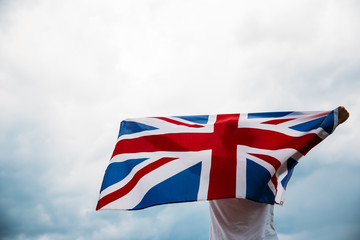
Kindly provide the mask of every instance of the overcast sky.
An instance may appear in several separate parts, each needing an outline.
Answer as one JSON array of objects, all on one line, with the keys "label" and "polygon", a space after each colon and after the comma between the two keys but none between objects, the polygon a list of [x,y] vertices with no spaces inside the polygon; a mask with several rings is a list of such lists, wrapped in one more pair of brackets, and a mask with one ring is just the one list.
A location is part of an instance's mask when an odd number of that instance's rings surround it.
[{"label": "overcast sky", "polygon": [[294,110],[330,110],[340,105],[346,106],[351,115],[348,121],[306,156],[297,167],[288,187],[286,204],[275,208],[275,224],[281,240],[318,240],[359,239],[360,235],[360,160],[357,151],[360,145],[358,124],[360,111],[360,2],[355,0],[286,1],[184,0],[165,1],[161,0],[118,1],[52,0],[0,0],[0,238],[25,240],[106,239],[208,239],[208,202],[189,203],[166,205],[133,212],[115,211],[95,211],[102,178],[116,141],[120,120],[132,117]]}]

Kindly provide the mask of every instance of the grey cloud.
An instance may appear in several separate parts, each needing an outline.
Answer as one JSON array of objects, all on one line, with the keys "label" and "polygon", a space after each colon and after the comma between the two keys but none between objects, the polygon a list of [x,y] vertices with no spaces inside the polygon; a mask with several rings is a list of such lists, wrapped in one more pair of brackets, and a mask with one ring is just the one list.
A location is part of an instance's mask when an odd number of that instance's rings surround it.
[{"label": "grey cloud", "polygon": [[[359,233],[357,227],[355,227],[359,220],[359,216],[360,208],[356,205],[360,198],[360,192],[357,187],[357,183],[360,179],[358,173],[360,169],[358,165],[344,165],[339,162],[335,164],[325,164],[315,160],[314,162],[301,163],[298,165],[293,176],[294,182],[289,183],[287,194],[287,198],[285,206],[276,208],[276,224],[281,234],[301,234],[306,232],[310,235],[317,236],[317,239],[336,239],[335,235],[328,238],[330,235],[325,233],[330,229],[329,225],[335,228],[345,236],[352,236]],[[319,236],[321,232],[324,236]]]}]

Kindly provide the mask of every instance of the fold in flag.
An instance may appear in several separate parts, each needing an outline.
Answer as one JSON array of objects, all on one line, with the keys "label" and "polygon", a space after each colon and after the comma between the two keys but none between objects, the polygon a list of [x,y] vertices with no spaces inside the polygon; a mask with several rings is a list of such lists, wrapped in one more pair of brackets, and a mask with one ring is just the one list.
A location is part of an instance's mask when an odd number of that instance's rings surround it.
[{"label": "fold in flag", "polygon": [[274,204],[283,204],[287,184],[299,159],[334,131],[338,123],[338,108],[332,111],[280,112],[226,114],[170,117],[156,117],[128,119],[121,122],[120,131],[114,151],[105,173],[96,210],[105,209],[119,209],[130,210],[141,209],[160,204],[230,198],[243,198],[263,203]]}]

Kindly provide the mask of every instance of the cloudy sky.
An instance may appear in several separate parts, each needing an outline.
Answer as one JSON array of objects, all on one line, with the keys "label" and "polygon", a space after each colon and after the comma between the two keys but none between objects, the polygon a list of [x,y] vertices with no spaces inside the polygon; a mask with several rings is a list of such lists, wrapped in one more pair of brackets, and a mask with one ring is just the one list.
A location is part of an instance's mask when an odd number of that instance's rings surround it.
[{"label": "cloudy sky", "polygon": [[161,0],[117,1],[53,0],[0,0],[0,238],[25,240],[112,239],[208,239],[209,219],[207,202],[165,205],[134,212],[114,211],[95,211],[101,181],[116,140],[119,124],[122,119],[132,117],[294,110],[329,110],[341,105],[346,106],[351,115],[348,121],[305,157],[298,166],[289,185],[286,205],[276,207],[275,225],[281,240],[330,239],[359,239],[360,211],[360,160],[358,154],[360,129],[355,123],[360,121],[360,3],[355,0],[286,1],[184,0],[165,1]]}]

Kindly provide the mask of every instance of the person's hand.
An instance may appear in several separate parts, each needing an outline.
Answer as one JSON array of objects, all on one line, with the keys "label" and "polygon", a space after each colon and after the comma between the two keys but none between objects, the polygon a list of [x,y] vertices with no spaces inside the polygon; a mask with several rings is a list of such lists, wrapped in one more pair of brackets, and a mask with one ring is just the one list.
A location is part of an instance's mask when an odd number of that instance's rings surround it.
[{"label": "person's hand", "polygon": [[347,120],[349,116],[349,114],[345,107],[341,106],[339,106],[338,109],[338,124],[341,124]]}]

